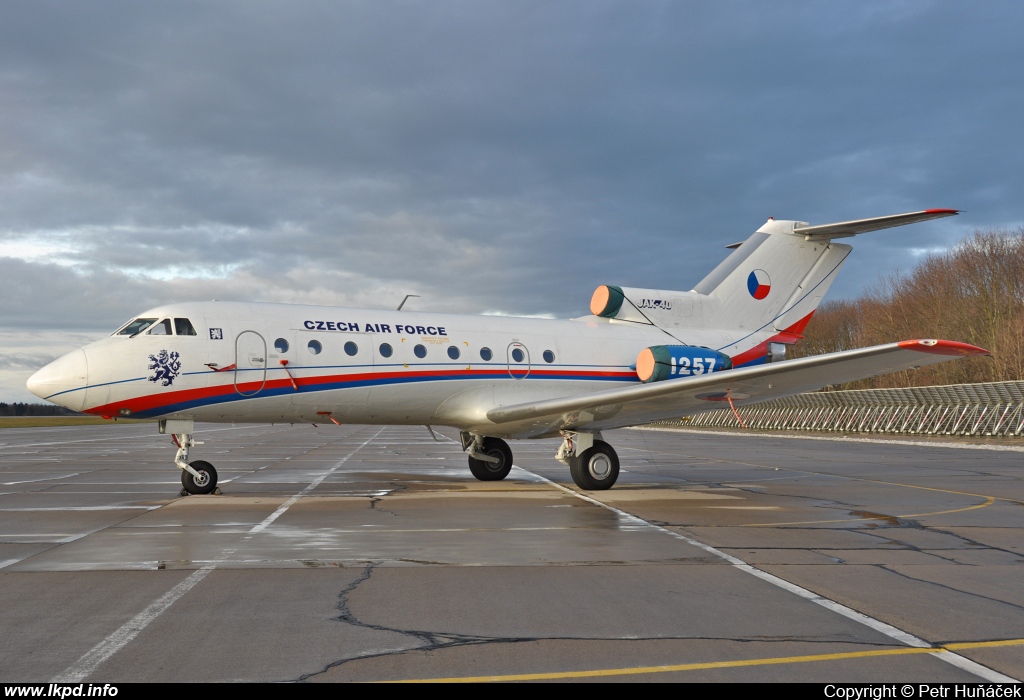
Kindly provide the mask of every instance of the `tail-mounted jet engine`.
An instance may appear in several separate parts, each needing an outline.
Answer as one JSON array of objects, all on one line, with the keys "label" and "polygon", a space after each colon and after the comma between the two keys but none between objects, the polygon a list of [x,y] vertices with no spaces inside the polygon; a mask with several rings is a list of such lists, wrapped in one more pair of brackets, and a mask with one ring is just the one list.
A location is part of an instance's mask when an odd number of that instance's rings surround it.
[{"label": "tail-mounted jet engine", "polygon": [[601,285],[595,291],[590,302],[590,310],[594,315],[616,322],[626,322],[648,324],[664,328],[694,328],[700,325],[702,295],[692,291],[688,292],[634,288],[626,288],[610,285]]},{"label": "tail-mounted jet engine", "polygon": [[591,299],[590,308],[591,312],[595,315],[608,318],[614,318],[621,309],[625,296],[621,287],[609,285],[601,285],[595,291]]},{"label": "tail-mounted jet engine", "polygon": [[636,364],[636,371],[639,378],[645,383],[660,381],[673,378],[711,373],[732,368],[732,361],[730,357],[709,348],[681,345],[661,345],[646,348],[640,352]]}]

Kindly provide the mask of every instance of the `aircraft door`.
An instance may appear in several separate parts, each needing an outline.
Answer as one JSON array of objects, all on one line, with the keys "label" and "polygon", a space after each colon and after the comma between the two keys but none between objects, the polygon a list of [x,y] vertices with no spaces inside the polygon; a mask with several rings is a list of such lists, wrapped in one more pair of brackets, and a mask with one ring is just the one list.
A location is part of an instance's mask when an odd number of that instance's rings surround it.
[{"label": "aircraft door", "polygon": [[526,346],[518,342],[511,342],[507,348],[507,353],[508,373],[515,379],[524,379],[529,375],[531,368],[530,354]]},{"label": "aircraft door", "polygon": [[248,397],[257,395],[263,388],[266,382],[267,354],[267,347],[264,338],[258,333],[254,331],[244,331],[236,337],[235,377],[234,382],[236,390],[240,395]]}]

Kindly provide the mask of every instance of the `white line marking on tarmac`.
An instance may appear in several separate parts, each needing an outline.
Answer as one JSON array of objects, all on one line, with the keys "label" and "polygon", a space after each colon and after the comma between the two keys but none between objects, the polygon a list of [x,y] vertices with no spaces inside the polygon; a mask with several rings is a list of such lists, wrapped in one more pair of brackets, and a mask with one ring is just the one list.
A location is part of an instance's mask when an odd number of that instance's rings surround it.
[{"label": "white line marking on tarmac", "polygon": [[[544,481],[558,489],[583,500],[616,513],[619,517],[635,526],[642,525],[672,536],[724,560],[736,568],[827,609],[868,627],[908,646],[921,648],[932,647],[930,643],[911,634],[797,585],[754,567],[739,559],[713,547],[671,530],[657,525],[566,487],[520,467],[514,467]],[[1018,683],[1017,679],[1006,676],[952,652],[937,650],[933,656],[975,675],[989,682],[1002,683]]]},{"label": "white line marking on tarmac", "polygon": [[103,662],[134,639],[137,635],[163,612],[209,574],[213,571],[214,566],[210,565],[194,572],[169,591],[152,603],[145,609],[84,655],[73,665],[52,679],[54,683],[73,683],[81,681],[92,673]]},{"label": "white line marking on tarmac", "polygon": [[0,508],[0,512],[23,512],[68,511],[106,511],[129,510],[155,510],[162,506],[78,506],[76,507],[46,507]]},{"label": "white line marking on tarmac", "polygon": [[734,432],[705,431],[696,429],[685,429],[644,427],[629,429],[677,433],[696,434],[707,436],[732,436],[787,439],[821,441],[869,443],[893,446],[905,446],[997,451],[1024,452],[1024,446],[995,445],[966,443],[914,441],[899,439],[895,436],[891,439],[884,439],[838,436],[834,437],[826,436],[794,435],[775,433]]},{"label": "white line marking on tarmac", "polygon": [[[12,443],[10,447],[16,447],[66,445],[94,442],[99,442],[121,440],[142,439],[149,440],[166,438],[170,436],[155,434],[136,434],[134,435],[96,438],[34,443]],[[245,426],[229,428],[209,429],[196,432],[195,435],[217,432],[237,430],[252,429],[252,426]]]},{"label": "white line marking on tarmac", "polygon": [[932,655],[954,666],[980,677],[989,682],[998,683],[1019,683],[1020,681],[999,673],[960,655],[947,650],[943,650]]},{"label": "white line marking on tarmac", "polygon": [[[214,568],[237,550],[237,546],[223,551],[218,559],[193,573],[82,656],[76,663],[54,678],[50,682],[67,683],[80,682],[90,675],[105,661],[129,643],[164,611],[206,577]],[[271,515],[248,531],[246,539],[266,528],[302,496],[315,488],[351,458],[357,452],[383,432],[382,427],[375,435],[362,443],[327,471],[322,474],[298,494],[289,499]]]},{"label": "white line marking on tarmac", "polygon": [[35,483],[44,481],[57,480],[73,477],[82,474],[80,473],[73,473],[71,474],[33,479],[19,481],[3,482],[2,485],[14,485],[28,483]]},{"label": "white line marking on tarmac", "polygon": [[0,569],[2,569],[13,564],[18,563],[22,559],[9,559],[0,561]]},{"label": "white line marking on tarmac", "polygon": [[[88,532],[70,535],[66,535],[63,533],[32,533],[4,534],[0,533],[0,542],[5,543],[13,543],[24,544],[28,543],[49,544],[65,544],[75,541],[95,532],[94,530]],[[55,537],[59,537],[59,539],[51,539]],[[44,538],[42,539],[31,539],[33,538]]]},{"label": "white line marking on tarmac", "polygon": [[249,536],[259,533],[271,524],[285,512],[292,505],[303,496],[317,487],[329,476],[342,466],[357,452],[377,437],[383,432],[384,428],[381,428],[376,434],[364,442],[358,447],[339,461],[330,469],[319,476],[305,488],[297,494],[290,498],[269,516],[256,526],[249,532]]}]

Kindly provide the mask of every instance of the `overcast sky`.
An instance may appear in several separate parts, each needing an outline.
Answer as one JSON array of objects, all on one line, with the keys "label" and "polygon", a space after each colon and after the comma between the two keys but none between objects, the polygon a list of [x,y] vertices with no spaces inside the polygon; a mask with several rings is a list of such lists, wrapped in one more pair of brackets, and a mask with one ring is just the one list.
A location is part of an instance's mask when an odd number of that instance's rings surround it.
[{"label": "overcast sky", "polygon": [[861,236],[830,298],[855,297],[884,273],[912,267],[922,252],[943,249],[977,228],[1021,226],[1024,185],[1024,4],[1017,2],[660,2],[646,1],[246,2],[5,2],[0,16],[0,401],[37,400],[23,388],[30,372],[69,349],[107,333],[145,308],[172,301],[218,298],[394,308],[406,293],[420,293],[411,310],[568,316],[586,314],[592,289],[601,283],[688,290],[727,253],[722,246],[745,238],[770,216],[820,223],[936,207],[962,208],[962,216]]}]

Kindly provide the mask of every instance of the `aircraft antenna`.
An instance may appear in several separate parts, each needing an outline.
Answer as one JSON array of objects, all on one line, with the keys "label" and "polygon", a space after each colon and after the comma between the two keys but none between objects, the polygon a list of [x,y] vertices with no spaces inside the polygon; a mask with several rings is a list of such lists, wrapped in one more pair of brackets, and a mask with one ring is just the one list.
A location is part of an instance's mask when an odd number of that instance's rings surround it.
[{"label": "aircraft antenna", "polygon": [[409,298],[416,297],[420,297],[420,295],[412,294],[407,294],[400,304],[398,305],[397,310],[400,311]]}]

